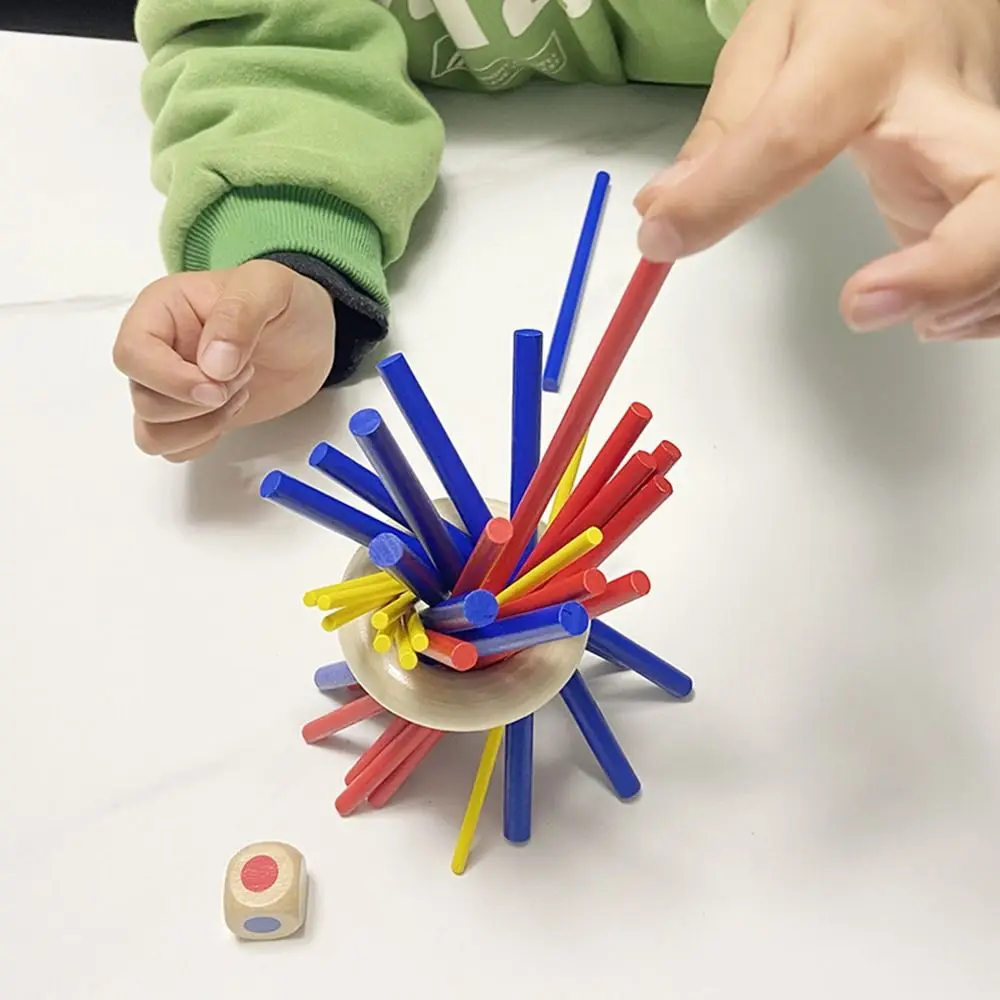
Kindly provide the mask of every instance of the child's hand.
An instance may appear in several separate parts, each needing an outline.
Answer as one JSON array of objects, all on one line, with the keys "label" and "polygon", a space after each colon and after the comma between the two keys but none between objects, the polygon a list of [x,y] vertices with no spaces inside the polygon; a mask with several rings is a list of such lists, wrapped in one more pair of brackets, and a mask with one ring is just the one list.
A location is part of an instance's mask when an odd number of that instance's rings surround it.
[{"label": "child's hand", "polygon": [[333,356],[333,305],[329,294],[320,285],[273,261],[253,261],[233,270],[177,274],[154,282],[140,294],[122,322],[114,349],[115,365],[129,378],[134,410],[134,437],[141,450],[178,462],[200,456],[230,429],[270,419],[298,407],[317,392],[330,370]]},{"label": "child's hand", "polygon": [[850,326],[867,331],[911,319],[923,337],[951,339],[1000,335],[1000,112],[996,106],[1000,73],[1000,0],[755,0],[724,50],[701,118],[674,167],[654,179],[635,200],[643,218],[639,247],[652,259],[665,260],[703,250],[812,177],[842,150],[851,149],[866,178],[879,208],[903,249],[860,270],[846,284],[840,306]]}]

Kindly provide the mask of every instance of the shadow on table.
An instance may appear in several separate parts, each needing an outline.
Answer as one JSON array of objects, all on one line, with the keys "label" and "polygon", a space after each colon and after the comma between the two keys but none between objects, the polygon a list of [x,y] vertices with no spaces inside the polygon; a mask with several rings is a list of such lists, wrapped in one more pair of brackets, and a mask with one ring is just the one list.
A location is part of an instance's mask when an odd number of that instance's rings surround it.
[{"label": "shadow on table", "polygon": [[787,261],[795,274],[793,295],[787,300],[784,321],[776,326],[789,333],[784,349],[798,368],[817,417],[857,462],[859,476],[875,477],[900,500],[902,492],[927,477],[931,455],[937,476],[943,475],[964,429],[961,410],[962,386],[971,373],[970,359],[961,352],[919,343],[910,329],[857,336],[846,330],[838,313],[838,298],[844,282],[863,264],[893,250],[893,244],[875,212],[859,212],[858,205],[870,199],[860,178],[846,163],[837,163],[808,188],[775,207],[765,220],[791,248]]},{"label": "shadow on table", "polygon": [[210,454],[187,466],[187,518],[196,523],[221,522],[252,525],[270,514],[270,506],[261,500],[258,492],[260,481],[271,469],[280,468],[300,477],[311,449],[318,442],[330,438],[331,428],[341,427],[347,420],[344,397],[336,392],[324,391],[299,409],[276,420],[227,435]]}]

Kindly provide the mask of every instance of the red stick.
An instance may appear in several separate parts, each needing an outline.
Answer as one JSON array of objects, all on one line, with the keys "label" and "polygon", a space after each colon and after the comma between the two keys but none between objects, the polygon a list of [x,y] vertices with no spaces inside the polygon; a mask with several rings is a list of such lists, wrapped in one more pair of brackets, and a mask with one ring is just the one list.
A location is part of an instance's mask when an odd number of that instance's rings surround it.
[{"label": "red stick", "polygon": [[410,723],[388,748],[378,755],[335,800],[335,807],[342,816],[348,815],[360,806],[368,797],[420,744],[429,730],[423,727]]},{"label": "red stick", "polygon": [[406,781],[427,755],[445,734],[440,731],[432,730],[425,735],[422,742],[409,755],[371,794],[368,798],[369,805],[375,808],[380,808],[385,805]]},{"label": "red stick", "polygon": [[667,474],[682,456],[679,448],[671,442],[664,440],[651,452],[656,463],[656,474],[663,476]]},{"label": "red stick", "polygon": [[566,537],[564,529],[597,495],[614,473],[651,419],[653,414],[643,403],[634,402],[630,406],[581,478],[557,516],[553,520],[525,563],[522,572],[526,572],[560,548],[560,542]]},{"label": "red stick", "polygon": [[427,656],[456,670],[465,671],[475,666],[478,660],[478,652],[473,644],[432,630],[427,629],[429,644],[423,655]]},{"label": "red stick", "polygon": [[583,600],[595,597],[603,593],[607,585],[606,576],[598,569],[586,569],[575,573],[558,582],[549,581],[541,587],[501,607],[498,615],[500,619],[572,600]]},{"label": "red stick", "polygon": [[648,594],[651,588],[649,577],[643,571],[634,571],[609,582],[604,592],[582,602],[584,607],[592,619],[607,613]]},{"label": "red stick", "polygon": [[394,717],[384,731],[372,745],[360,755],[356,762],[345,775],[345,784],[350,785],[355,779],[406,727],[409,723],[402,718]]},{"label": "red stick", "polygon": [[557,547],[561,546],[589,527],[594,526],[602,528],[646,482],[656,474],[656,463],[652,454],[639,450],[625,464],[602,488],[597,495],[563,531],[562,535],[557,541]]},{"label": "red stick", "polygon": [[370,696],[365,695],[350,702],[321,717],[308,722],[302,729],[302,736],[307,743],[318,742],[354,724],[376,716],[386,710]]},{"label": "red stick", "polygon": [[639,263],[609,324],[512,518],[512,536],[492,572],[505,581],[511,577],[544,511],[583,436],[593,419],[669,272],[672,265],[654,263],[644,259]]},{"label": "red stick", "polygon": [[[615,551],[672,493],[672,487],[667,480],[659,476],[654,476],[621,508],[603,528],[603,541],[596,547],[572,565],[575,570],[599,565]],[[569,574],[569,569],[562,572]]]},{"label": "red stick", "polygon": [[497,517],[488,521],[468,560],[462,570],[452,592],[452,596],[459,596],[480,587],[511,537],[512,529],[509,519]]}]

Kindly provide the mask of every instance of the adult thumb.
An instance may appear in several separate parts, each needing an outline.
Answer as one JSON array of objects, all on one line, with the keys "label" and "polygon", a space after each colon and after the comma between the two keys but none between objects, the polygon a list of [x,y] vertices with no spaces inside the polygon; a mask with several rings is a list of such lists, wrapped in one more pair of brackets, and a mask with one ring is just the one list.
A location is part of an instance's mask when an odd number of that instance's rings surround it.
[{"label": "adult thumb", "polygon": [[207,377],[220,381],[228,381],[236,377],[248,363],[264,328],[286,309],[291,298],[294,274],[282,265],[268,261],[250,261],[233,270],[204,324],[197,355],[198,366]]},{"label": "adult thumb", "polygon": [[661,193],[691,173],[694,168],[721,140],[744,122],[752,112],[780,69],[787,55],[790,29],[786,21],[775,16],[773,5],[752,4],[723,48],[716,62],[712,85],[703,104],[699,118],[672,164],[653,177],[634,199],[633,205],[642,216],[646,215]]}]

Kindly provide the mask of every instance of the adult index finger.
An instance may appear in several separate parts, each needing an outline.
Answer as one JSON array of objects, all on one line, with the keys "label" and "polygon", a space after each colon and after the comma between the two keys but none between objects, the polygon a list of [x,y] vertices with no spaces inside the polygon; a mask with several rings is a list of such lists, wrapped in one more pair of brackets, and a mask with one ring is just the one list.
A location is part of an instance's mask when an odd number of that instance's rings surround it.
[{"label": "adult index finger", "polygon": [[667,261],[706,249],[815,176],[854,139],[876,121],[883,106],[891,73],[887,54],[850,24],[844,25],[825,23],[827,30],[796,45],[778,75],[747,119],[725,136],[676,183],[664,188],[645,214],[639,237],[640,249],[649,259]]}]

